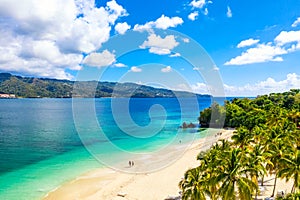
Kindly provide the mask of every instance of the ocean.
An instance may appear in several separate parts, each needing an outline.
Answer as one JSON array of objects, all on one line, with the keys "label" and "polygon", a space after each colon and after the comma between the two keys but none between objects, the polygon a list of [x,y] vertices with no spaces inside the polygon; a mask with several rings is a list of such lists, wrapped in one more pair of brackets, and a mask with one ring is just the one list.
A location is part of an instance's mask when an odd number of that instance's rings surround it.
[{"label": "ocean", "polygon": [[[198,124],[197,119],[201,110],[210,106],[212,102],[211,98],[203,97],[196,100],[187,98],[182,100],[174,98],[127,98],[74,99],[0,99],[0,200],[29,200],[40,199],[50,191],[64,183],[72,180],[80,175],[96,168],[108,166],[114,168],[114,163],[123,162],[120,158],[122,154],[130,155],[135,153],[152,152],[176,143],[190,141],[196,138],[206,137],[205,133],[199,132],[197,128],[184,130],[178,127],[184,122]],[[218,100],[222,104],[223,98]]]}]

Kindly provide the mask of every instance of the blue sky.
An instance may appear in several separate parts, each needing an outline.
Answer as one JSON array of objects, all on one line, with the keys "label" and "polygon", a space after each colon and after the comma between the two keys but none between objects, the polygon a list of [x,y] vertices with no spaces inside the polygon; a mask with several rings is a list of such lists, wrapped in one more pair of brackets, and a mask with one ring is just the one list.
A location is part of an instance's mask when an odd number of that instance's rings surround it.
[{"label": "blue sky", "polygon": [[[29,0],[20,2],[16,0],[0,0],[0,71],[29,76],[46,77],[76,80],[98,79],[102,81],[128,81],[180,90],[186,90],[201,93],[212,93],[215,82],[220,85],[220,79],[226,96],[252,96],[274,92],[280,92],[300,87],[300,1],[296,0],[259,1],[255,0],[244,1],[228,0],[224,1],[208,0],[188,0],[184,1],[164,0],[117,0],[107,1],[99,0],[95,1],[91,0]],[[202,46],[207,55],[205,55],[191,47],[196,44]],[[189,63],[185,58],[190,58],[196,63]],[[131,52],[120,55],[126,49]],[[211,57],[212,61],[203,61]]]}]

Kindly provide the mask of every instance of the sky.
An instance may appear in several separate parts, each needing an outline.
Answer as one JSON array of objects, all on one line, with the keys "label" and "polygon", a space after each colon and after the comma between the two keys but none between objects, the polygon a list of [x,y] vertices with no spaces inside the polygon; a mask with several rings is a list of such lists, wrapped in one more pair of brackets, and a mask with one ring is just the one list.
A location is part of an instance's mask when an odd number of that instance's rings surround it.
[{"label": "sky", "polygon": [[123,82],[132,82],[177,90],[183,90],[201,93],[215,93],[222,95],[221,89],[226,96],[253,96],[286,91],[292,88],[300,88],[300,0],[294,0],[246,0],[242,1],[232,0],[186,0],[182,1],[166,0],[112,0],[108,1],[100,0],[0,0],[0,72],[9,72],[17,75],[75,80],[93,80]]}]

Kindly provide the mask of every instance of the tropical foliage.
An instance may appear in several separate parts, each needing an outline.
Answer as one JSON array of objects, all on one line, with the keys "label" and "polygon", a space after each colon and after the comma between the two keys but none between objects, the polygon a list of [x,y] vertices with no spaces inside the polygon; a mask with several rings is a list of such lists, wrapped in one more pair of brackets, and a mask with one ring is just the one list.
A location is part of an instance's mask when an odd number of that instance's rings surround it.
[{"label": "tropical foliage", "polygon": [[217,112],[216,116],[224,117],[224,126],[231,127],[235,127],[235,132],[229,141],[221,140],[215,143],[208,151],[200,153],[197,158],[199,161],[199,166],[195,168],[188,170],[179,184],[182,191],[182,197],[184,200],[195,199],[205,200],[206,199],[222,199],[227,200],[241,199],[245,200],[255,198],[259,193],[259,179],[263,185],[264,176],[272,173],[275,177],[275,182],[272,196],[274,196],[277,179],[285,179],[293,182],[293,186],[289,194],[285,199],[295,199],[299,198],[300,188],[300,129],[299,125],[300,119],[300,90],[295,89],[288,92],[261,96],[254,99],[234,99],[230,102],[228,101],[222,106],[215,104],[200,113],[199,122],[203,127],[210,127],[210,123],[217,124],[216,120],[211,122],[210,118],[213,112]]}]

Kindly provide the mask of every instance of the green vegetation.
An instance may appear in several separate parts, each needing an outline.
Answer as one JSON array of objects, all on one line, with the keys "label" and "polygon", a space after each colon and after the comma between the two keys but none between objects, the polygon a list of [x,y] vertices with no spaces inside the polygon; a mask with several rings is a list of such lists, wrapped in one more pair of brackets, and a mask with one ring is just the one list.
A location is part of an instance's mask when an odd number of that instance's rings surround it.
[{"label": "green vegetation", "polygon": [[[18,97],[29,98],[62,98],[81,97],[94,97],[98,98],[103,97],[125,97],[148,98],[162,98],[185,97],[193,97],[196,95],[188,92],[178,91],[173,91],[165,89],[155,88],[147,86],[130,83],[101,82],[93,81],[86,81],[80,82],[64,80],[51,79],[39,78],[27,77],[15,76],[8,73],[0,73],[0,93],[10,94],[14,94]],[[209,95],[200,95],[196,94],[197,97],[202,97],[204,96],[209,97]]]},{"label": "green vegetation", "polygon": [[[217,116],[224,117],[225,126],[237,128],[230,141],[220,140],[207,151],[199,153],[198,158],[200,165],[186,172],[183,179],[179,184],[182,191],[182,196],[184,200],[193,199],[205,200],[206,199],[221,199],[225,200],[240,199],[252,199],[259,194],[259,184],[263,184],[264,176],[268,174],[275,175],[275,184],[272,193],[274,197],[276,184],[278,178],[293,181],[293,187],[289,195],[283,199],[299,199],[300,193],[300,132],[299,128],[300,116],[300,89],[287,92],[260,96],[254,99],[234,99],[230,102],[225,102],[224,106],[214,104],[200,113],[199,121],[202,127],[209,127],[211,113],[215,111]],[[221,125],[216,120],[210,123]]]}]

